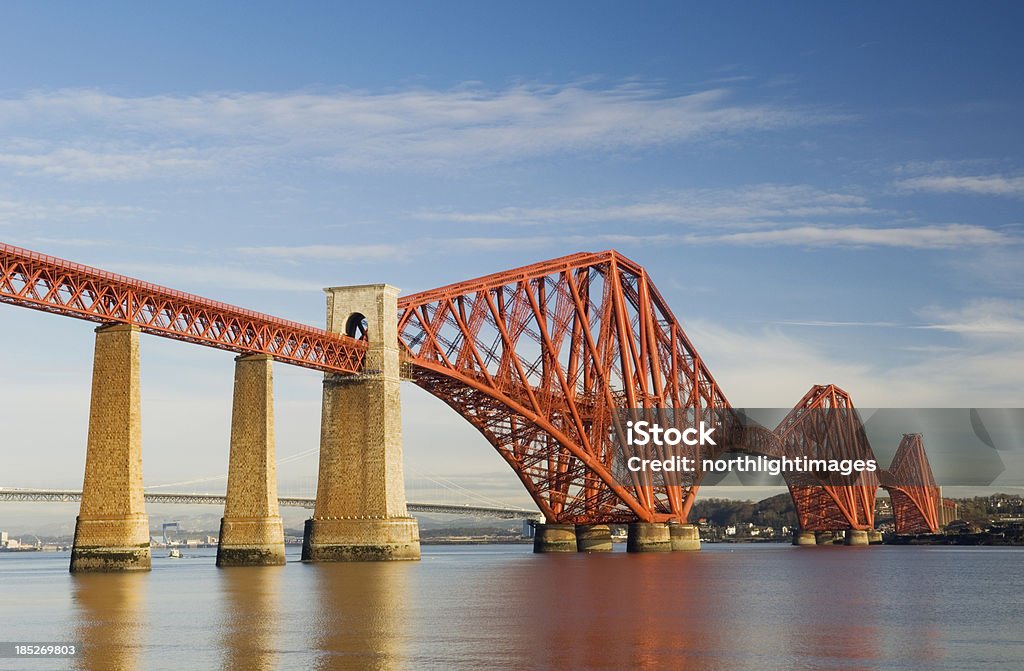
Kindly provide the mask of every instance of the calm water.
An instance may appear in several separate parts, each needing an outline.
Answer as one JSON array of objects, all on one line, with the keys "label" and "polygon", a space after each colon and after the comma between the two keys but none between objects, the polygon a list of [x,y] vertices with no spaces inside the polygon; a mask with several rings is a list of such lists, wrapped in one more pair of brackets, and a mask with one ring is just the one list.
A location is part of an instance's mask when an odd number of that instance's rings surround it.
[{"label": "calm water", "polygon": [[425,547],[420,563],[303,565],[292,555],[287,567],[216,569],[212,550],[194,550],[183,559],[168,559],[155,549],[152,573],[139,575],[68,575],[66,553],[0,554],[0,641],[81,641],[86,654],[75,660],[0,660],[0,668],[33,669],[457,669],[601,668],[728,669],[1024,669],[1024,551],[1010,548],[876,547],[871,548],[707,545],[701,552],[654,555],[533,555],[528,546]]}]

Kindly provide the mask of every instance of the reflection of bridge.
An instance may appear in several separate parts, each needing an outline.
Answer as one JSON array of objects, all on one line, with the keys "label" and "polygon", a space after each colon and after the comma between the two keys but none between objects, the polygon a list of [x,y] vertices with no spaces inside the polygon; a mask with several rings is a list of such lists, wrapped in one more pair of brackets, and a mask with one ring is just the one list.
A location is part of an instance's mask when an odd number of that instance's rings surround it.
[{"label": "reflection of bridge", "polygon": [[[397,299],[395,288],[377,285],[328,288],[327,331],[287,321],[7,245],[0,245],[0,302],[98,322],[84,491],[71,569],[147,568],[147,527],[141,477],[138,332],[149,333],[237,353],[228,483],[219,564],[283,562],[273,451],[272,360],[325,372],[318,489],[303,558],[311,560],[418,558],[418,533],[404,500],[398,386],[403,376],[435,395],[474,425],[514,470],[546,518],[538,537],[537,549],[576,549],[578,536],[589,549],[607,549],[607,522],[631,522],[632,550],[696,547],[695,529],[686,524],[703,473],[666,474],[628,471],[614,446],[624,408],[646,413],[685,411],[731,437],[730,447],[772,455],[865,460],[873,454],[849,394],[831,385],[814,386],[775,430],[743,434],[740,420],[644,269],[615,251],[573,255]],[[848,529],[854,539],[874,525],[873,503],[878,486],[890,489],[900,531],[937,529],[940,498],[919,437],[906,436],[890,470],[857,478],[787,479],[804,531]]]},{"label": "reflection of bridge", "polygon": [[[524,520],[537,520],[541,517],[538,512],[524,509],[469,505],[407,502],[407,509],[411,512],[431,514],[458,515],[485,518]],[[0,488],[0,501],[15,502],[81,502],[82,492],[77,490],[63,490]],[[221,495],[182,493],[165,493],[145,492],[144,497],[146,503],[200,505],[225,505],[226,497]],[[311,497],[278,497],[278,506],[314,509],[316,499]]]}]

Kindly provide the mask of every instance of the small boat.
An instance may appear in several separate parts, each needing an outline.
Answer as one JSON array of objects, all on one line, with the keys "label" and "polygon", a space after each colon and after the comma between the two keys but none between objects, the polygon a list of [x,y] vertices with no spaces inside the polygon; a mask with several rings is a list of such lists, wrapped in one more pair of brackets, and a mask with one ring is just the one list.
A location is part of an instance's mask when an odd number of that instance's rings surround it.
[{"label": "small boat", "polygon": [[182,558],[182,555],[179,549],[171,549],[168,554],[168,558]]}]

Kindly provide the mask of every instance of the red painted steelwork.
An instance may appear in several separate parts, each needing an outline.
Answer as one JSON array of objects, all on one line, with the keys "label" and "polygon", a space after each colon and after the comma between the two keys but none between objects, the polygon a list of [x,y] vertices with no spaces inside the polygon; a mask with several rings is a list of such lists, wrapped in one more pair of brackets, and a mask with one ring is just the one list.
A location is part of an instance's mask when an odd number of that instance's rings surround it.
[{"label": "red painted steelwork", "polygon": [[366,348],[365,343],[306,325],[281,319],[5,244],[0,243],[0,301],[16,305],[96,322],[134,324],[144,332],[235,352],[268,354],[283,362],[332,373],[354,373],[360,371]]},{"label": "red painted steelwork", "polygon": [[613,250],[600,253],[573,255],[405,297],[400,300],[399,340],[410,362],[413,381],[441,399],[477,427],[516,472],[549,521],[571,523],[685,520],[697,490],[699,475],[682,475],[673,481],[644,480],[644,475],[617,469],[613,441],[622,408],[694,409],[709,424],[720,425],[734,421],[727,400],[643,268]]},{"label": "red painted steelwork", "polygon": [[[408,376],[472,423],[510,464],[550,522],[579,523],[686,520],[702,477],[701,472],[658,476],[629,471],[615,453],[615,435],[622,435],[623,409],[686,411],[689,417],[717,428],[724,444],[771,456],[866,460],[874,457],[849,394],[832,385],[813,387],[776,429],[739,432],[739,419],[645,270],[616,251],[576,254],[400,298],[399,337]],[[331,373],[359,373],[367,348],[366,342],[0,243],[0,301],[96,322],[136,324],[144,332],[235,352],[269,354],[279,361]],[[822,479],[801,475],[786,478],[804,530],[872,529],[878,477],[868,473],[853,481],[838,475]],[[919,436],[904,438],[890,471],[880,474],[897,510],[897,528],[907,532],[937,528],[937,493]],[[724,446],[698,456],[718,456]]]},{"label": "red painted steelwork", "polygon": [[936,485],[933,474],[925,453],[921,434],[904,434],[888,472],[882,474],[881,486],[889,491],[897,534],[936,533],[940,528],[939,510],[943,504],[940,490]]}]

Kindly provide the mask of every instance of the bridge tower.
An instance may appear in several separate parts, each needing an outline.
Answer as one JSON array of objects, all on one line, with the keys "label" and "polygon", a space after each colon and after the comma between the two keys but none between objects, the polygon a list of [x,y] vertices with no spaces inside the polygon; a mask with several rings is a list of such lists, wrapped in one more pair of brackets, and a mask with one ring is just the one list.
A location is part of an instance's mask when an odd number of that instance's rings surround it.
[{"label": "bridge tower", "polygon": [[80,509],[76,524],[70,567],[71,572],[149,570],[151,565],[149,524],[144,505],[141,451],[140,382],[139,369],[139,327],[127,323],[97,327],[93,370],[86,464]]},{"label": "bridge tower", "polygon": [[400,368],[397,325],[398,289],[387,284],[327,288],[327,331],[365,339],[369,345],[360,374],[352,375],[326,374],[324,380],[318,486],[314,515],[306,524],[302,558],[307,561],[417,560],[420,555],[418,522],[407,514],[402,458],[400,399]]}]

